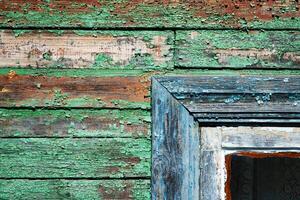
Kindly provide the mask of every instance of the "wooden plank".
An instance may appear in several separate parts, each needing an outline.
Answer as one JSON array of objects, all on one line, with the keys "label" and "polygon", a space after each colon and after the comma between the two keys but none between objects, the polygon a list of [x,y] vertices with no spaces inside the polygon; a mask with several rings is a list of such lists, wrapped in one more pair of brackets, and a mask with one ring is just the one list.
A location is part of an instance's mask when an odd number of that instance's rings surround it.
[{"label": "wooden plank", "polygon": [[19,179],[17,180],[0,180],[0,199],[42,199],[46,200],[61,199],[65,199],[69,200],[74,199],[82,200],[89,199],[136,199],[136,200],[143,199],[143,200],[150,199],[150,180],[65,180],[61,179],[53,180],[33,180]]},{"label": "wooden plank", "polygon": [[0,54],[0,67],[39,68],[84,68],[107,69],[144,69],[142,70],[157,69],[172,68],[173,64],[172,58],[173,32],[167,31],[162,32],[156,31],[86,31],[82,30],[78,31],[67,31],[59,30],[55,31],[47,30],[36,31],[22,30],[5,30],[0,32],[1,49]]},{"label": "wooden plank", "polygon": [[98,108],[102,107],[117,108],[150,108],[149,97],[149,88],[150,82],[148,78],[143,76],[109,77],[57,77],[22,75],[17,75],[13,70],[10,73],[4,76],[0,76],[0,92],[1,90],[0,103],[0,107],[81,107]]},{"label": "wooden plank", "polygon": [[200,152],[200,141],[198,129],[198,124],[184,107],[178,103],[168,91],[154,78],[152,80],[152,106],[152,122],[153,122],[152,137],[152,199],[199,199],[200,162],[199,158]]},{"label": "wooden plank", "polygon": [[[126,69],[97,69],[93,68],[81,69],[66,69],[60,68],[62,69],[52,68],[13,68],[8,67],[4,68],[0,68],[0,75],[6,75],[10,73],[15,73],[19,75],[43,76],[56,77],[117,77],[138,76],[142,76],[146,77],[151,75],[150,74],[160,73],[159,72],[161,71],[146,71],[142,70]],[[298,76],[297,71],[293,71],[297,74]]]},{"label": "wooden plank", "polygon": [[176,66],[184,68],[186,67],[203,68],[235,68],[276,69],[288,68],[292,69],[299,69],[300,59],[300,31],[251,31],[247,32],[230,30],[224,30],[220,31],[214,30],[205,30],[203,31],[176,31]]},{"label": "wooden plank", "polygon": [[[186,76],[250,76],[248,75],[257,76],[287,76],[300,75],[300,70],[294,69],[284,69],[276,70],[276,68],[267,70],[263,69],[225,69],[219,70],[221,69],[206,69],[192,68],[194,69],[188,68],[182,68],[178,69],[177,67],[177,69],[170,71],[167,72],[166,75],[171,76],[182,76],[183,74]],[[0,68],[0,72],[1,74],[1,70]]]},{"label": "wooden plank", "polygon": [[300,79],[296,76],[214,76],[191,76],[173,77],[171,76],[158,78],[163,85],[171,94],[191,112],[196,113],[243,113],[247,112],[264,113],[272,112],[283,113],[300,113]]},{"label": "wooden plank", "polygon": [[[191,100],[180,102],[182,103],[192,112],[214,113],[229,113],[229,115],[233,113],[247,112],[264,113],[278,113],[282,112],[295,114],[293,113],[299,113],[300,111],[299,99],[295,100],[297,101],[289,101],[285,103],[280,102],[276,103],[268,102],[269,101],[263,102],[261,103],[254,100],[253,102],[249,103],[240,103],[236,102],[228,104],[229,103],[198,103],[195,99],[195,101]],[[282,109],[285,108],[284,110]]]},{"label": "wooden plank", "polygon": [[225,185],[225,158],[224,153],[221,148],[222,136],[218,129],[212,128],[201,127],[199,133],[200,131],[200,139],[201,147],[199,157],[200,155],[200,167],[201,171],[200,180],[200,200],[208,200],[217,199],[219,200],[224,199]]},{"label": "wooden plank", "polygon": [[[225,148],[270,148],[274,149],[275,148],[300,148],[300,128],[294,127],[218,127],[214,129],[219,129],[222,136],[222,147]],[[206,128],[209,129],[211,128]]]},{"label": "wooden plank", "polygon": [[220,151],[207,151],[205,150],[201,152],[200,157],[201,162],[200,165],[201,169],[200,182],[201,188],[200,195],[201,193],[200,199],[203,200],[221,199],[224,195],[224,188],[225,184],[224,179],[224,172],[222,166],[223,166],[225,162],[223,153]]},{"label": "wooden plank", "polygon": [[251,75],[221,76],[223,75],[215,76],[211,75],[207,76],[191,76],[193,75],[185,76],[174,76],[158,77],[158,80],[167,88],[169,92],[176,96],[176,98],[181,99],[188,97],[196,97],[200,95],[213,94],[219,94],[223,95],[227,94],[231,95],[238,94],[263,94],[267,95],[280,94],[298,94],[300,86],[300,79],[298,75],[293,76],[281,75],[271,76],[273,75],[263,76],[258,75],[256,76]]},{"label": "wooden plank", "polygon": [[79,109],[67,110],[53,110],[39,109],[35,110],[21,109],[14,110],[10,109],[0,109],[0,137],[70,137],[114,137],[131,138],[150,137],[150,112],[141,110],[83,110]]},{"label": "wooden plank", "polygon": [[93,178],[146,177],[150,177],[150,157],[151,145],[149,139],[134,139],[128,138],[116,139],[82,138],[78,139],[66,138],[38,138],[6,139],[2,138],[0,141],[0,178]]},{"label": "wooden plank", "polygon": [[103,0],[77,0],[71,1],[65,0],[59,1],[51,0],[47,1],[37,0],[5,0],[0,2],[0,25],[3,27],[70,27],[108,28],[119,27],[160,27],[213,28],[227,27],[240,28],[299,28],[299,18],[300,14],[298,0],[267,2],[252,2],[223,0],[221,1],[196,1],[192,0],[178,1],[121,1],[115,0],[111,1]]},{"label": "wooden plank", "polygon": [[238,123],[258,124],[259,123],[260,125],[269,123],[276,124],[274,123],[281,124],[287,122],[291,124],[296,123],[294,124],[299,124],[300,122],[300,113],[241,113],[235,112],[231,113],[226,112],[222,113],[196,113],[192,115],[198,120],[201,125],[209,123],[220,124],[226,124],[230,123],[232,127],[233,126],[237,126],[241,124]]}]

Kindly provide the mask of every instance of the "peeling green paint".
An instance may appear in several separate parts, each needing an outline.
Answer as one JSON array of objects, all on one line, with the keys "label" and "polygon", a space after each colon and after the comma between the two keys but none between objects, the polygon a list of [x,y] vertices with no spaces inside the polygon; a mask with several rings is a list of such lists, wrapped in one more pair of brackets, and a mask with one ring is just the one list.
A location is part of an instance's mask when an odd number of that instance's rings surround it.
[{"label": "peeling green paint", "polygon": [[115,138],[82,138],[78,139],[66,138],[40,138],[6,139],[2,138],[0,141],[0,147],[2,150],[0,153],[1,158],[0,163],[1,167],[0,172],[0,176],[4,178],[25,178],[29,177],[44,178],[81,178],[79,177],[93,178],[116,177],[114,178],[129,177],[150,177],[150,169],[151,143],[149,139]]},{"label": "peeling green paint", "polygon": [[[200,28],[250,28],[299,28],[300,20],[292,16],[298,14],[296,3],[289,6],[282,6],[277,14],[290,13],[291,17],[276,17],[269,19],[240,20],[243,17],[235,16],[234,12],[228,11],[228,13],[224,13],[221,7],[214,10],[202,10],[207,13],[206,16],[196,16],[200,9],[195,5],[186,5],[185,3],[169,4],[141,3],[137,4],[127,12],[121,12],[116,10],[116,6],[125,6],[130,3],[127,1],[101,1],[101,7],[85,3],[72,3],[67,6],[71,9],[84,9],[80,12],[68,12],[67,9],[62,10],[58,9],[54,9],[49,6],[51,1],[35,5],[39,11],[35,11],[25,6],[21,11],[3,11],[0,13],[3,17],[1,21],[0,25],[4,26],[25,27],[23,26],[48,27],[87,27],[91,28],[130,27],[161,27]],[[198,6],[206,6],[201,4]]]},{"label": "peeling green paint", "polygon": [[232,68],[266,68],[270,69],[289,68],[298,68],[299,64],[300,46],[300,32],[294,31],[260,31],[246,32],[230,30],[216,31],[211,30],[209,31],[178,31],[176,35],[176,66],[202,68],[219,68],[223,67]]},{"label": "peeling green paint", "polygon": [[51,106],[59,106],[65,104],[65,100],[68,98],[68,94],[64,93],[59,89],[55,90],[54,91],[54,96],[53,100],[51,100],[48,102],[45,103]]},{"label": "peeling green paint", "polygon": [[103,53],[99,53],[101,54],[97,54],[95,58],[94,65],[93,63],[93,68],[104,68],[114,65],[112,64],[113,60],[113,59],[107,55]]},{"label": "peeling green paint", "polygon": [[[71,69],[70,60],[63,57],[53,59],[52,51],[44,52],[41,59],[45,64],[44,69],[38,68],[22,69],[20,63],[13,67],[0,67],[0,75],[6,75],[12,70],[18,75],[57,77],[119,77],[137,76],[148,81],[151,75],[222,75],[226,76],[239,75],[300,75],[299,64],[300,40],[299,36],[300,18],[286,17],[277,17],[267,20],[257,19],[247,20],[230,13],[207,12],[206,17],[197,17],[198,8],[188,7],[178,4],[164,4],[160,5],[144,3],[128,8],[128,12],[118,12],[115,5],[131,5],[129,0],[105,1],[100,0],[101,8],[87,3],[71,3],[69,7],[77,12],[67,12],[68,8],[59,9],[51,7],[54,2],[50,0],[44,0],[45,4],[37,4],[34,12],[30,7],[30,2],[19,11],[1,11],[0,27],[20,27],[25,29],[14,29],[12,34],[16,37],[25,37],[31,34],[44,33],[59,36],[70,34],[95,37],[106,36],[114,39],[125,37],[143,42],[150,52],[157,47],[154,40],[161,36],[166,39],[162,44],[170,46],[171,50],[162,56],[170,59],[158,64],[152,54],[136,50],[132,57],[125,62],[114,61],[113,56],[105,52],[94,52],[95,60],[90,62],[89,69]],[[42,178],[46,180],[0,180],[0,199],[40,198],[45,199],[117,199],[126,195],[127,199],[150,199],[150,180],[126,180],[126,177],[150,178],[151,136],[150,102],[131,102],[117,99],[108,101],[83,95],[72,99],[72,95],[57,88],[48,92],[53,96],[49,100],[37,99],[28,99],[18,104],[26,108],[19,109],[0,109],[0,146],[1,150],[0,177],[17,177]],[[259,105],[272,100],[272,93],[253,96]],[[224,103],[232,103],[245,100],[240,95],[234,95],[225,99]],[[77,178],[123,178],[111,180],[67,180],[60,178]],[[281,12],[294,14],[298,12],[293,6],[287,7],[279,7]],[[34,85],[40,91],[44,86],[36,81]],[[123,27],[139,27],[139,30],[129,30]],[[143,31],[142,29],[164,28],[159,31],[150,30]],[[277,29],[268,32],[260,29]],[[225,70],[218,70],[214,68],[230,68]],[[71,109],[80,106],[88,108]],[[256,68],[256,70],[244,70],[248,68]],[[298,105],[297,97],[292,97]],[[34,108],[43,104],[44,108]],[[223,30],[223,28],[234,29],[240,30]],[[119,30],[107,30],[115,27]],[[187,31],[177,29],[190,28]],[[16,137],[30,137],[21,139]],[[254,29],[260,31],[248,31]],[[46,179],[54,177],[58,179]]]},{"label": "peeling green paint", "polygon": [[56,110],[38,109],[34,110],[24,109],[16,110],[12,113],[10,109],[0,109],[0,137],[60,137],[121,137],[119,138],[128,137],[150,137],[150,112],[143,110],[117,110],[103,109],[99,110],[87,109],[72,109],[68,110],[60,109]]},{"label": "peeling green paint", "polygon": [[54,199],[78,200],[95,199],[111,199],[128,198],[137,199],[150,200],[150,180],[63,180],[65,179],[59,180],[60,179],[52,180],[33,180],[20,179],[16,180],[0,180],[0,199],[48,199],[46,200]]},{"label": "peeling green paint", "polygon": [[31,33],[31,30],[26,30],[18,29],[14,29],[13,32],[16,38],[17,37],[21,36],[27,33]]},{"label": "peeling green paint", "polygon": [[48,60],[48,61],[52,60],[52,54],[49,50],[47,53],[46,51],[43,55],[43,59]]},{"label": "peeling green paint", "polygon": [[42,69],[32,69],[10,68],[0,68],[0,75],[5,75],[9,74],[10,71],[14,71],[17,75],[26,75],[39,76],[60,77],[111,77],[118,76],[122,77],[131,76],[143,76],[149,74],[143,70],[135,69],[136,70],[120,69],[46,69],[48,68]]},{"label": "peeling green paint", "polygon": [[114,100],[110,102],[120,108],[133,108],[131,109],[137,108],[146,109],[150,109],[151,107],[150,103],[146,102],[131,102],[124,100]]},{"label": "peeling green paint", "polygon": [[[29,46],[28,50],[20,50],[18,42],[11,44],[9,39],[12,33],[6,30],[2,31],[2,35],[5,49],[14,47],[18,49],[14,58],[17,61],[7,63],[11,68],[16,63],[15,67],[22,68],[73,68],[112,69],[142,69],[146,71],[150,71],[162,69],[170,69],[174,68],[173,53],[174,32],[170,31],[117,31],[95,30],[91,31],[87,30],[43,30],[35,30],[15,29],[15,35],[22,35],[24,40],[30,40]],[[61,38],[70,37],[70,42],[63,42],[64,47],[60,48],[54,43],[48,41],[57,40]],[[44,59],[36,59],[34,54],[31,58],[29,55],[31,51],[41,53],[37,56]],[[78,41],[85,40],[87,36],[91,50],[88,46]],[[73,56],[82,49],[84,50],[83,57]],[[94,42],[92,37],[100,37],[103,38]],[[50,39],[48,40],[39,40],[43,37]],[[3,63],[0,67],[4,68],[6,63]],[[2,58],[6,56],[12,56],[6,53]],[[49,36],[48,33],[55,34]],[[108,44],[109,48],[105,50]],[[71,48],[75,48],[72,52]],[[26,33],[31,34],[26,36]],[[96,44],[99,40],[99,45]]]},{"label": "peeling green paint", "polygon": [[98,98],[93,98],[86,96],[85,96],[78,98],[72,98],[67,100],[69,101],[65,102],[65,106],[70,107],[80,107],[84,106],[91,107],[106,107],[107,105],[107,103]]}]

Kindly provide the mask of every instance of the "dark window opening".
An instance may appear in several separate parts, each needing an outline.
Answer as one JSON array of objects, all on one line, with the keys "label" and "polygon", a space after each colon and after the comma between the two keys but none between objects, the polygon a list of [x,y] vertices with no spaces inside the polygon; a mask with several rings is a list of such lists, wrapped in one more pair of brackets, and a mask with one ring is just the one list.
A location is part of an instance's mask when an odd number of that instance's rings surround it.
[{"label": "dark window opening", "polygon": [[226,186],[226,199],[229,200],[300,200],[300,153],[258,153],[245,152],[226,156],[227,179]]}]

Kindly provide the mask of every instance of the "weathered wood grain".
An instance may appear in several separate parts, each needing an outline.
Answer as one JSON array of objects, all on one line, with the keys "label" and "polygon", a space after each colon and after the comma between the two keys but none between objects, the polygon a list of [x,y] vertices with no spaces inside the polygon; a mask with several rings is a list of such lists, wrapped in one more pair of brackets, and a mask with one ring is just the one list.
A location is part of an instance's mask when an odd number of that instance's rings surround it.
[{"label": "weathered wood grain", "polygon": [[2,138],[0,141],[0,178],[91,178],[146,177],[150,176],[150,155],[151,147],[150,140],[146,139],[136,139],[128,138],[116,139],[82,138],[78,139],[66,138],[38,138],[6,139]]},{"label": "weathered wood grain", "polygon": [[177,100],[183,104],[191,113],[244,113],[248,112],[257,113],[300,113],[300,97],[299,93],[300,89],[300,79],[296,76],[275,76],[271,77],[263,76],[203,76],[194,77],[185,76],[181,77],[173,77],[159,78],[160,81]]},{"label": "weathered wood grain", "polygon": [[114,77],[63,77],[43,76],[17,75],[13,70],[9,74],[0,76],[0,89],[1,93],[0,98],[0,106],[4,107],[82,107],[97,108],[95,107],[141,108],[149,108],[149,90],[150,80],[146,77],[142,76]]},{"label": "weathered wood grain", "polygon": [[276,69],[284,68],[299,69],[300,63],[300,32],[296,31],[252,31],[248,32],[229,30],[216,31],[214,30],[209,30],[205,31],[176,31],[176,66],[180,67],[209,68],[237,68]]},{"label": "weathered wood grain", "polygon": [[61,69],[55,68],[15,68],[7,67],[5,68],[0,68],[0,75],[6,75],[10,73],[11,72],[15,73],[19,75],[43,76],[60,77],[116,77],[137,76],[148,76],[153,73],[157,73],[160,71],[153,71],[155,72],[149,71],[130,69],[97,69],[93,68],[83,69],[67,69],[59,68]]},{"label": "weathered wood grain", "polygon": [[81,31],[46,30],[40,31],[16,30],[12,31],[6,30],[0,32],[1,49],[0,54],[0,67],[46,68],[72,68],[121,69],[141,69],[145,70],[154,69],[172,68],[173,63],[172,58],[173,33],[169,31],[160,32],[156,31]]},{"label": "weathered wood grain", "polygon": [[233,1],[229,0],[215,1],[198,1],[190,0],[168,1],[158,1],[160,0],[148,1],[143,0],[135,1],[121,1],[115,0],[111,1],[103,0],[98,1],[94,0],[80,0],[70,1],[64,0],[60,1],[54,0],[43,1],[29,0],[5,0],[0,2],[0,25],[3,27],[88,27],[93,28],[130,27],[178,27],[201,28],[231,27],[238,28],[250,27],[259,28],[299,28],[299,4],[297,0],[285,1],[260,1]]},{"label": "weathered wood grain", "polygon": [[[294,101],[285,103],[280,102],[276,103],[269,102],[259,103],[254,100],[254,101],[247,103],[233,103],[230,105],[227,103],[214,103],[212,102],[211,104],[207,103],[196,103],[193,101],[188,101],[180,102],[185,104],[188,109],[192,112],[198,112],[196,111],[207,113],[233,113],[242,111],[243,112],[247,112],[268,113],[280,113],[283,107],[287,108],[283,111],[288,113],[292,113],[296,112],[299,113],[300,106],[298,103],[299,99],[297,99],[296,104]],[[202,109],[198,108],[202,107]],[[287,122],[290,120],[286,120]],[[298,121],[299,123],[299,118]],[[234,120],[237,121],[239,120]]]},{"label": "weathered wood grain", "polygon": [[[227,168],[225,160],[229,163],[225,155],[240,152],[240,148],[249,148],[256,152],[281,152],[283,147],[286,151],[292,152],[299,148],[298,128],[292,128],[295,122],[298,127],[300,122],[299,118],[300,110],[298,105],[299,101],[300,81],[299,76],[186,76],[162,76],[153,78],[152,91],[153,142],[152,157],[152,199],[159,199],[224,199],[229,189],[225,187]],[[239,130],[235,127],[225,127],[226,132],[224,136],[218,123],[219,116],[221,120],[220,124],[224,125],[224,120],[229,121],[231,126],[244,125],[254,122],[263,122],[270,127],[258,128],[258,127]],[[184,182],[191,172],[195,173],[197,180],[189,178],[188,182]],[[280,118],[280,125],[285,127],[274,127],[273,121],[279,123]],[[188,154],[183,157],[185,151],[192,152],[192,156]],[[199,121],[198,127],[194,127],[195,120]],[[208,124],[207,122],[218,122],[213,124]],[[212,116],[216,120],[209,120]],[[196,186],[199,190],[193,190]],[[188,195],[183,192],[188,191]],[[191,167],[186,168],[187,164]],[[292,125],[291,120],[294,120]]]},{"label": "weathered wood grain", "polygon": [[[211,69],[206,69],[192,68],[194,69],[188,68],[182,68],[178,69],[178,68],[175,70],[169,71],[165,74],[169,76],[183,76],[181,75],[190,76],[241,76],[245,75],[260,76],[287,76],[300,75],[300,70],[294,69],[279,69],[281,70],[271,69],[266,70],[264,69],[228,69],[230,68],[224,69],[215,69],[209,68]],[[1,68],[0,70],[0,75],[1,73]]]},{"label": "weathered wood grain", "polygon": [[146,137],[150,137],[150,112],[141,110],[86,110],[82,109],[64,110],[50,110],[42,109],[32,110],[20,109],[16,110],[10,109],[0,109],[0,137],[60,137],[118,137],[127,138],[131,137],[135,138]]},{"label": "weathered wood grain", "polygon": [[[231,127],[218,126],[214,127],[201,127],[200,131],[201,135],[201,169],[203,169],[201,176],[202,199],[224,199],[226,194],[227,199],[231,199],[229,195],[228,186],[231,173],[231,155],[249,155],[248,159],[253,155],[253,157],[257,156],[262,158],[264,157],[273,156],[277,157],[276,152],[285,158],[289,153],[286,154],[282,152],[288,152],[292,155],[293,148],[299,148],[299,141],[300,129],[297,127],[253,127],[247,126]],[[254,171],[253,160],[246,160],[245,161],[245,168],[241,168],[242,174],[241,176],[249,177],[249,185],[239,182],[234,182],[243,185],[242,189],[246,188],[242,192],[245,196],[246,199],[252,199],[251,196],[252,192],[246,190],[251,188],[254,175],[250,175]]]},{"label": "weathered wood grain", "polygon": [[220,124],[225,123],[231,123],[232,126],[235,126],[239,124],[234,124],[231,122],[245,123],[249,123],[258,125],[258,124],[262,125],[263,124],[271,123],[276,124],[274,123],[280,124],[285,123],[287,122],[291,124],[296,123],[294,124],[299,124],[300,120],[300,113],[240,113],[234,112],[236,113],[196,113],[192,115],[199,121],[202,125],[206,123],[216,123],[216,122]]},{"label": "weathered wood grain", "polygon": [[266,94],[273,93],[269,95],[278,94],[298,94],[300,86],[300,79],[298,75],[292,76],[279,75],[273,76],[272,75],[266,76],[241,75],[231,76],[221,76],[223,75],[215,76],[212,75],[208,76],[186,76],[183,75],[179,76],[169,76],[161,77],[156,78],[168,89],[168,91],[172,94],[179,100],[203,94],[216,94],[220,95],[224,94],[228,94],[232,95],[237,94]]},{"label": "weathered wood grain", "polygon": [[152,124],[153,122],[152,131],[152,199],[199,199],[200,159],[200,138],[198,130],[198,124],[184,107],[154,78],[152,80],[152,110]]},{"label": "weathered wood grain", "polygon": [[200,137],[200,144],[201,144],[199,156],[200,156],[200,167],[201,171],[200,180],[200,200],[210,200],[215,199],[219,200],[224,199],[225,175],[224,167],[225,163],[225,158],[224,153],[221,148],[222,138],[221,132],[218,129],[214,128],[201,127],[199,131]]},{"label": "weathered wood grain", "polygon": [[61,199],[69,199],[67,200],[75,199],[79,200],[94,199],[94,200],[99,199],[111,200],[112,199],[134,199],[138,200],[143,199],[143,200],[150,199],[150,180],[65,180],[61,179],[53,180],[33,180],[19,179],[17,180],[0,180],[0,199],[42,199],[46,200]]},{"label": "weathered wood grain", "polygon": [[[294,127],[217,127],[213,129],[217,129],[222,136],[222,147],[225,148],[270,148],[274,149],[279,148],[300,148],[300,128]],[[214,128],[205,128],[209,130]]]}]

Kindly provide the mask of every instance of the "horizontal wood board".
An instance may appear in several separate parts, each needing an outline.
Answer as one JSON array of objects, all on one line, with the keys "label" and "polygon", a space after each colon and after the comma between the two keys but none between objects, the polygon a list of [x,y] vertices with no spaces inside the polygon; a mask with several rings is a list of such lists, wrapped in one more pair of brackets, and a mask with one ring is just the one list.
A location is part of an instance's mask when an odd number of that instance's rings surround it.
[{"label": "horizontal wood board", "polygon": [[299,69],[300,65],[300,31],[252,31],[220,30],[202,30],[200,31],[192,30],[190,31],[176,31],[175,60],[175,65],[179,67],[198,68],[236,68],[245,69],[249,68],[256,69]]},{"label": "horizontal wood board", "polygon": [[[239,148],[244,149],[242,148],[270,149],[283,148],[289,149],[296,148],[300,148],[300,128],[294,127],[234,127],[236,128],[230,127],[217,127],[216,129],[220,132],[222,140],[222,145],[221,143],[222,148]],[[208,130],[213,128],[207,128]]]},{"label": "horizontal wood board", "polygon": [[35,109],[37,110],[21,109],[15,110],[8,108],[10,109],[0,109],[0,138],[19,137],[47,137],[91,137],[93,138],[98,137],[109,138],[107,137],[116,138],[145,138],[151,136],[150,127],[151,123],[150,112],[143,110],[117,110],[101,109],[103,110],[75,109],[68,110],[62,109],[57,110]]},{"label": "horizontal wood board", "polygon": [[71,178],[75,179],[82,178],[92,179],[103,178],[150,177],[150,147],[151,143],[149,139],[145,139],[123,138],[119,139],[115,138],[63,138],[0,138],[0,178],[65,178]]},{"label": "horizontal wood board", "polygon": [[149,93],[150,81],[148,77],[141,76],[111,77],[65,77],[18,75],[15,71],[11,71],[4,76],[0,76],[0,89],[1,93],[0,100],[0,107],[72,107],[95,108],[149,108]]},{"label": "horizontal wood board", "polygon": [[53,68],[60,69],[71,68],[114,69],[139,69],[143,70],[173,68],[173,54],[172,47],[174,34],[170,31],[97,31],[73,30],[2,30],[0,33],[1,49],[0,54],[0,67],[37,68]]},{"label": "horizontal wood board", "polygon": [[125,0],[121,1],[115,0],[110,1],[104,0],[77,0],[73,1],[61,0],[63,1],[51,0],[46,1],[38,0],[5,0],[0,2],[0,25],[3,27],[63,27],[76,28],[80,27],[97,28],[110,28],[139,27],[158,28],[162,27],[185,28],[268,28],[281,28],[285,29],[290,28],[299,28],[299,19],[300,13],[299,8],[299,4],[297,0],[285,1],[232,1],[228,0],[216,1],[196,1],[190,0],[168,1],[135,1]]},{"label": "horizontal wood board", "polygon": [[[293,123],[299,122],[299,117],[300,109],[299,105],[300,99],[300,80],[298,76],[196,76],[178,76],[174,77],[170,76],[165,77],[158,77],[159,82],[180,102],[200,121],[211,122],[217,122],[220,116],[220,122],[232,121],[239,122],[239,118],[249,122],[253,119],[256,122],[263,121],[263,119],[271,119],[277,116],[277,122],[291,120],[283,116],[288,115],[295,116]],[[234,113],[240,116],[234,116]]]},{"label": "horizontal wood board", "polygon": [[37,180],[19,179],[15,180],[0,180],[0,199],[22,199],[26,200],[33,199],[42,199],[46,200],[61,199],[73,200],[75,199],[79,200],[94,199],[150,199],[150,180],[71,180],[61,179],[41,180]]}]

